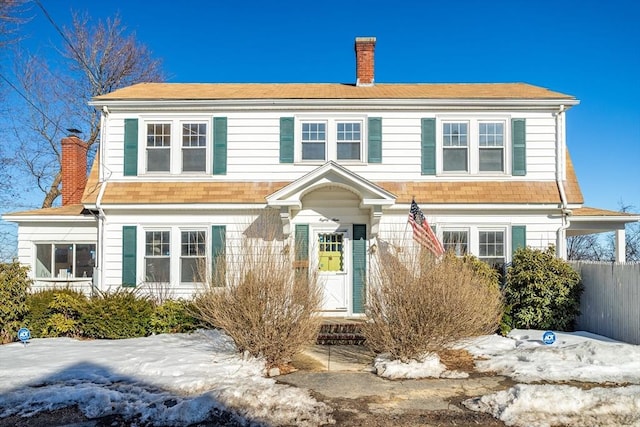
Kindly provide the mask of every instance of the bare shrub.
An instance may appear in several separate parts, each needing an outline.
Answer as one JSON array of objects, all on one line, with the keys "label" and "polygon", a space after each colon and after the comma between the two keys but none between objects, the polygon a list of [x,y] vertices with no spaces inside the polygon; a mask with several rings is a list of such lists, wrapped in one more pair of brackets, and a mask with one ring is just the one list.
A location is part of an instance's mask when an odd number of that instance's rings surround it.
[{"label": "bare shrub", "polygon": [[301,349],[316,339],[321,320],[317,315],[321,302],[321,293],[316,274],[309,274],[307,269],[295,269],[287,240],[277,238],[280,222],[278,217],[270,216],[270,220],[259,226],[262,230],[260,237],[246,234],[236,246],[227,244],[226,262],[216,262],[217,268],[208,274],[207,286],[197,296],[194,303],[203,322],[224,330],[234,341],[238,350],[266,360],[267,369],[274,367],[284,368]]},{"label": "bare shrub", "polygon": [[366,312],[369,320],[363,329],[367,344],[373,351],[388,353],[393,357],[406,362],[443,349],[460,339],[495,332],[502,316],[502,303],[501,294],[495,280],[477,271],[477,266],[467,257],[459,259],[450,251],[438,261],[427,251],[414,246],[400,248],[380,242],[382,249],[376,253],[373,262]]}]

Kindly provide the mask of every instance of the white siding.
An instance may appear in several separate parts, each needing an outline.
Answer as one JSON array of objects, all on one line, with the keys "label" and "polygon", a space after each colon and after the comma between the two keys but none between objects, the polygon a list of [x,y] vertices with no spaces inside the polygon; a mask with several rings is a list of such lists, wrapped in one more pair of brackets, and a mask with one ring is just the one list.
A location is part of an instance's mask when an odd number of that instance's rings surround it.
[{"label": "white siding", "polygon": [[[527,118],[527,175],[522,177],[510,177],[510,169],[502,176],[487,176],[475,175],[434,177],[421,175],[421,118],[441,116],[439,112],[421,112],[363,111],[358,113],[358,117],[382,117],[382,164],[350,163],[345,166],[367,179],[375,181],[392,180],[454,180],[459,179],[536,180],[553,180],[555,176],[555,120],[551,112],[518,112],[500,111],[492,112],[491,116],[504,117]],[[285,111],[281,112],[261,111],[231,112],[227,113],[198,111],[191,114],[200,118],[204,116],[227,116],[228,167],[226,175],[203,175],[198,179],[209,180],[255,180],[292,181],[309,172],[323,162],[300,164],[280,164],[279,159],[279,118],[284,117],[308,116],[338,118],[342,115],[353,115],[352,111]],[[124,118],[137,118],[137,114],[111,113],[106,126],[104,153],[111,180],[123,179]],[[486,113],[478,111],[455,113],[457,118],[486,118]],[[188,118],[189,112],[163,113],[154,117]],[[141,149],[138,157],[142,156],[144,141],[140,141]],[[447,112],[441,117],[450,117],[451,113]],[[141,176],[136,178],[127,177],[126,179],[145,179]],[[149,118],[154,116],[147,114],[141,118]],[[510,148],[505,155],[510,159]],[[366,144],[366,131],[363,135]],[[366,149],[364,155],[366,161]]]}]

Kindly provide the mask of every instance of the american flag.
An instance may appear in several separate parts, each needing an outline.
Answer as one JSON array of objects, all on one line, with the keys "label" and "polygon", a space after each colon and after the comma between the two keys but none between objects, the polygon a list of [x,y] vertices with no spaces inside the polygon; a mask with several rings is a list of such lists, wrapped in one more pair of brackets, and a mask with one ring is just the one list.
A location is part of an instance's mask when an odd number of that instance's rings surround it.
[{"label": "american flag", "polygon": [[409,220],[408,220],[412,227],[414,240],[432,252],[435,256],[439,256],[443,255],[445,251],[443,246],[429,225],[423,213],[415,201],[416,200],[412,200],[409,215]]}]

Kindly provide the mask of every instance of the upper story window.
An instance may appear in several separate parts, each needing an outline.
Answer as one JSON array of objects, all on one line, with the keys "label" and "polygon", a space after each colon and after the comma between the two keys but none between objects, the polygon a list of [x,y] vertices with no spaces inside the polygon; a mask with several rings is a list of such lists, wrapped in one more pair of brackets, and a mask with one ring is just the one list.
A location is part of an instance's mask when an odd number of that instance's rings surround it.
[{"label": "upper story window", "polygon": [[154,172],[168,172],[170,169],[171,135],[171,123],[147,123],[147,171]]},{"label": "upper story window", "polygon": [[455,120],[442,119],[440,126],[440,135],[439,140],[440,150],[442,154],[439,169],[444,173],[462,173],[467,174],[490,173],[505,173],[507,169],[507,159],[506,155],[508,138],[506,120],[477,119],[461,120]]},{"label": "upper story window", "polygon": [[302,124],[302,160],[326,160],[326,123],[322,122],[306,122]]},{"label": "upper story window", "polygon": [[170,174],[189,173],[206,173],[209,164],[207,160],[211,155],[209,129],[210,121],[186,120],[172,119],[174,120],[148,120],[143,128],[145,133],[145,169],[149,173],[166,173]]},{"label": "upper story window", "polygon": [[297,159],[304,162],[323,162],[329,160],[359,162],[363,161],[365,148],[363,143],[364,137],[363,120],[339,119],[316,120],[312,119],[303,119],[298,122],[297,130],[300,150]]},{"label": "upper story window", "polygon": [[443,171],[468,171],[468,124],[464,122],[459,122],[449,123],[445,122],[443,125]]},{"label": "upper story window", "polygon": [[337,125],[337,160],[354,160],[358,161],[361,160],[361,151],[362,141],[361,122],[339,122]]},{"label": "upper story window", "polygon": [[206,172],[206,157],[207,127],[205,123],[184,123],[182,127],[182,170],[186,172]]},{"label": "upper story window", "polygon": [[479,171],[495,171],[500,172],[504,171],[504,122],[479,122]]}]

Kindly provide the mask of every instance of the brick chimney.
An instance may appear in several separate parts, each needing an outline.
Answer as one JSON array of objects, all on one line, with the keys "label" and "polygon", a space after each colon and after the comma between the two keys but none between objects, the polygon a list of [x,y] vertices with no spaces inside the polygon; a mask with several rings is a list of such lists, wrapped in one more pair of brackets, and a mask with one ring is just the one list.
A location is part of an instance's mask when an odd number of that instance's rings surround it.
[{"label": "brick chimney", "polygon": [[376,41],[376,37],[357,37],[355,40],[356,66],[356,86],[374,86],[374,54]]},{"label": "brick chimney", "polygon": [[87,155],[88,145],[75,135],[72,135],[62,139],[62,159],[61,163],[62,201],[63,206],[75,204],[80,204],[87,180]]}]

